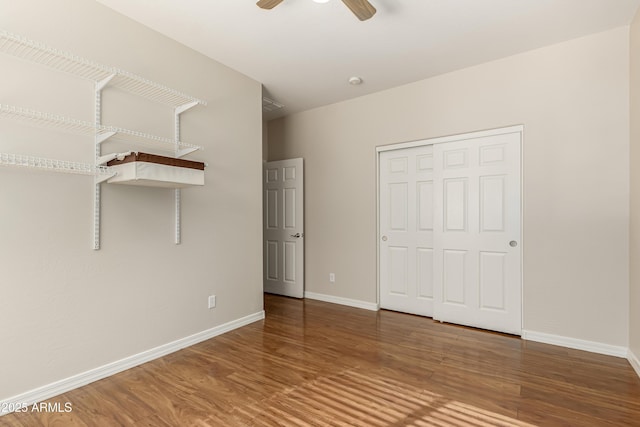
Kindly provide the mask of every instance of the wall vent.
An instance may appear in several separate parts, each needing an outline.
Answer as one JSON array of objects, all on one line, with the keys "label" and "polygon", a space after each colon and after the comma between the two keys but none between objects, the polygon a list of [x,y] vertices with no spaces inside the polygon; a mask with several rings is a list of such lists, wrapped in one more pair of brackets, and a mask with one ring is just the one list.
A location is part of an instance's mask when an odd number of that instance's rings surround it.
[{"label": "wall vent", "polygon": [[268,112],[270,112],[278,110],[284,108],[284,105],[272,99],[265,97],[263,97],[262,108],[263,106],[263,111]]}]

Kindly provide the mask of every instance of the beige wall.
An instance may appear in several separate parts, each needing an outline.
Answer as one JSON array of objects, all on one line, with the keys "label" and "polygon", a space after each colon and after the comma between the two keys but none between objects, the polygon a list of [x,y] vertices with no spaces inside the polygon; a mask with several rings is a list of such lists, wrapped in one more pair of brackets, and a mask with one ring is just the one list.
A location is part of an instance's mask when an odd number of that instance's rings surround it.
[{"label": "beige wall", "polygon": [[631,26],[630,37],[631,67],[630,94],[631,92],[630,112],[631,122],[630,149],[631,177],[630,220],[630,331],[629,346],[636,358],[640,358],[640,264],[639,260],[640,256],[640,118],[640,12],[635,18]]},{"label": "beige wall", "polygon": [[[629,91],[628,28],[620,28],[455,72],[356,99],[308,111],[270,122],[269,137],[269,160],[305,157],[306,289],[313,292],[372,302],[376,301],[376,146],[518,124],[525,125],[524,160],[524,329],[620,346],[628,345],[628,297]],[[336,284],[329,284],[328,272],[336,272]]]},{"label": "beige wall", "polygon": [[[183,115],[183,139],[206,148],[188,157],[207,162],[206,186],[183,190],[183,245],[173,245],[173,192],[166,189],[103,185],[102,251],[91,250],[93,178],[0,168],[0,383],[1,400],[208,329],[262,311],[261,198],[262,130],[261,85],[90,0],[0,0],[0,29],[4,29],[105,64],[115,66],[209,101],[208,107],[197,107]],[[90,83],[0,53],[0,103],[14,104],[86,120],[93,120],[93,89]],[[0,151],[89,162],[93,161],[93,138],[33,128],[0,118]],[[172,137],[172,110],[112,89],[104,90],[104,123]],[[154,150],[148,147],[126,147],[110,142],[104,150],[123,149]],[[217,294],[217,309],[207,310],[207,295]]]}]

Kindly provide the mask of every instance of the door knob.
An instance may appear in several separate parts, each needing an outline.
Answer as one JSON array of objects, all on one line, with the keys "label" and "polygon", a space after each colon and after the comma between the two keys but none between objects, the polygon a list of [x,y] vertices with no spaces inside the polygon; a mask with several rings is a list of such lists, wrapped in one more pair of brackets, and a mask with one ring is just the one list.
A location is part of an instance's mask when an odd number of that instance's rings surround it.
[{"label": "door knob", "polygon": [[509,242],[509,245],[512,247],[516,247],[518,244],[518,242],[514,240],[513,240]]},{"label": "door knob", "polygon": [[385,241],[385,243],[388,239],[386,235],[384,236],[382,236],[382,241]]},{"label": "door knob", "polygon": [[301,237],[301,233],[298,233],[290,235],[290,237],[299,238]]}]

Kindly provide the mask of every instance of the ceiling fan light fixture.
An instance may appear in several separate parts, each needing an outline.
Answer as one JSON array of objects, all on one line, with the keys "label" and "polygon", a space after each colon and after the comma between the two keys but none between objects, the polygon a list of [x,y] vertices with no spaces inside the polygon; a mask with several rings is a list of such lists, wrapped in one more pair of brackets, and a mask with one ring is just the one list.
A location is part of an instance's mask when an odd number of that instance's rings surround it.
[{"label": "ceiling fan light fixture", "polygon": [[[375,15],[376,9],[370,4],[368,0],[342,0],[342,1],[360,21],[366,21]],[[256,4],[259,7],[263,9],[271,9],[283,2],[285,0],[258,0]],[[312,0],[317,3],[326,3],[330,0]]]}]

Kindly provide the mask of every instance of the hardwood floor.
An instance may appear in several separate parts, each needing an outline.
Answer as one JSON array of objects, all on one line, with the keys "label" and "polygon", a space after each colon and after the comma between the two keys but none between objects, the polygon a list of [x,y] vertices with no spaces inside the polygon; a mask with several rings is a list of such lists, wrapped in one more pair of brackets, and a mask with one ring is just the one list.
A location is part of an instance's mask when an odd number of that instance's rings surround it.
[{"label": "hardwood floor", "polygon": [[266,319],[52,399],[48,402],[63,409],[67,401],[73,406],[69,413],[26,412],[0,416],[0,426],[331,426],[597,426],[640,426],[640,380],[626,360],[521,340],[514,337],[434,322],[430,319],[387,311],[371,312],[310,300],[303,301],[273,296],[265,296]]}]

